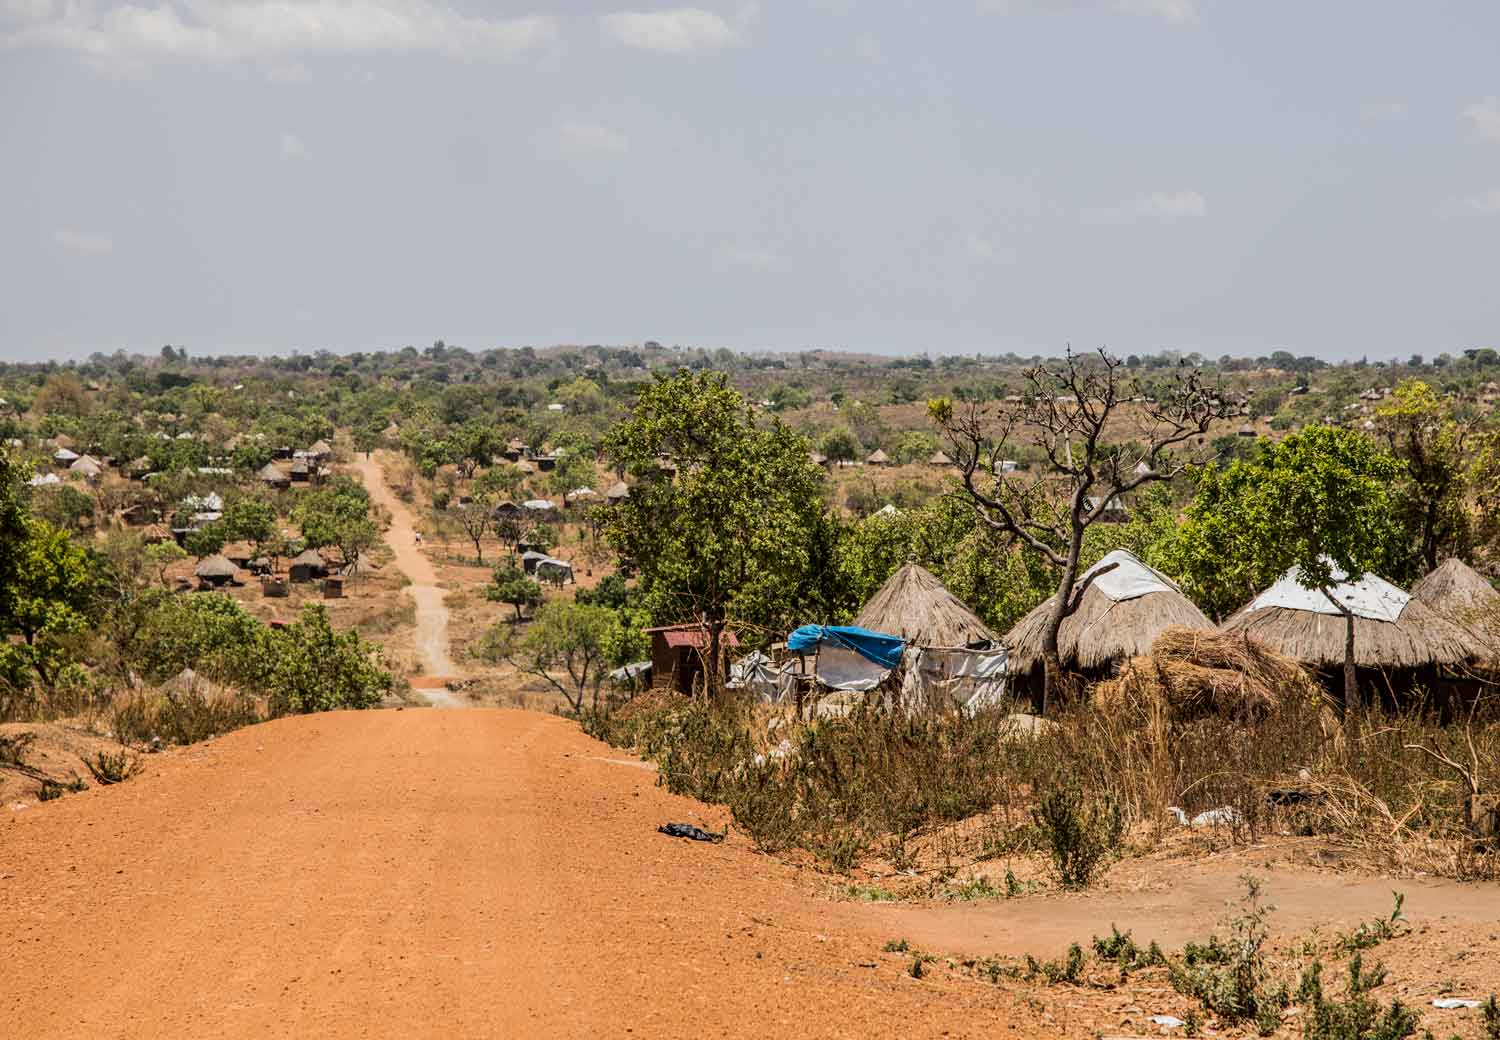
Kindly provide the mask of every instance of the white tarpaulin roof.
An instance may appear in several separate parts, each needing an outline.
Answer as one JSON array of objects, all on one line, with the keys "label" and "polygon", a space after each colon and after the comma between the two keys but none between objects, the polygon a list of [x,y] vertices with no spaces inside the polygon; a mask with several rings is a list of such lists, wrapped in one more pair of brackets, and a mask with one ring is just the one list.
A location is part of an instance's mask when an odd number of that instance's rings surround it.
[{"label": "white tarpaulin roof", "polygon": [[[1328,591],[1358,617],[1385,622],[1397,622],[1411,597],[1408,593],[1369,572],[1356,581],[1349,581],[1344,573],[1336,567],[1331,572],[1338,583]],[[1267,608],[1284,608],[1338,616],[1343,614],[1329,600],[1322,590],[1305,588],[1299,581],[1300,570],[1294,567],[1252,601],[1245,609],[1247,613]]]},{"label": "white tarpaulin roof", "polygon": [[1092,585],[1114,602],[1120,602],[1159,592],[1181,592],[1174,582],[1146,564],[1128,550],[1116,549],[1106,555],[1080,578],[1079,584],[1090,575],[1111,564],[1118,564],[1114,569],[1100,575]]}]

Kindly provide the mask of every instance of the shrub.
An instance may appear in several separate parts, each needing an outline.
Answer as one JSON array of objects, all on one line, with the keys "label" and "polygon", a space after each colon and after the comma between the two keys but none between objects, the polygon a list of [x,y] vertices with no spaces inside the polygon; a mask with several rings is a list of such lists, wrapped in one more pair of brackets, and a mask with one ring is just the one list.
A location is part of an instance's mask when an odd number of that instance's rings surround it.
[{"label": "shrub", "polygon": [[138,772],[140,767],[140,760],[126,751],[113,753],[99,750],[93,757],[82,757],[83,763],[97,782],[102,785],[109,785],[125,781]]},{"label": "shrub", "polygon": [[252,700],[246,697],[210,698],[200,691],[190,689],[154,695],[141,695],[123,699],[114,705],[111,716],[112,732],[121,743],[141,747],[153,746],[157,743],[187,745],[262,721],[262,715]]},{"label": "shrub", "polygon": [[1119,846],[1123,832],[1123,818],[1118,806],[1108,794],[1098,801],[1086,802],[1081,788],[1076,782],[1069,781],[1060,784],[1042,796],[1033,812],[1034,822],[1051,854],[1053,869],[1057,880],[1065,888],[1084,888],[1090,884],[1098,868]]},{"label": "shrub", "polygon": [[1186,944],[1180,961],[1169,962],[1170,981],[1177,991],[1200,1002],[1205,1009],[1231,1022],[1253,1020],[1263,1035],[1273,1032],[1290,1000],[1286,987],[1268,974],[1263,950],[1269,934],[1266,921],[1272,908],[1261,903],[1259,882],[1247,875],[1243,880],[1246,886],[1241,913],[1229,922],[1230,939],[1225,943],[1212,934],[1206,944]]},{"label": "shrub", "polygon": [[1323,991],[1320,964],[1306,975],[1298,991],[1306,1006],[1303,1037],[1307,1040],[1401,1040],[1414,1034],[1418,1026],[1417,1015],[1396,999],[1384,1008],[1369,993],[1384,982],[1386,975],[1384,968],[1378,965],[1367,972],[1363,969],[1362,954],[1356,951],[1349,961],[1347,988],[1343,1000],[1330,999]]}]

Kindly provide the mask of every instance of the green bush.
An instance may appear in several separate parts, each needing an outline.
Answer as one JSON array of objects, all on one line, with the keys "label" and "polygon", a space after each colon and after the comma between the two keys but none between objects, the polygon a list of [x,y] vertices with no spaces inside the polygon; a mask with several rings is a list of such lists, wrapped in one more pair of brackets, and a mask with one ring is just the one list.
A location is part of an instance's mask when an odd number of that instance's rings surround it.
[{"label": "green bush", "polygon": [[1081,788],[1076,782],[1068,781],[1058,785],[1042,796],[1033,812],[1034,823],[1051,854],[1054,876],[1063,887],[1075,889],[1088,887],[1098,869],[1119,847],[1123,833],[1123,818],[1118,806],[1110,795],[1094,801],[1086,801]]}]

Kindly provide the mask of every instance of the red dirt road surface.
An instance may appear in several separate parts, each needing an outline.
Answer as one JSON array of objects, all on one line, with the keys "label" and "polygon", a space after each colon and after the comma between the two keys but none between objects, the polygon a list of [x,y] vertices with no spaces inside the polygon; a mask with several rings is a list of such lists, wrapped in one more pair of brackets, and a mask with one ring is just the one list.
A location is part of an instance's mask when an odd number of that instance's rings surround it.
[{"label": "red dirt road surface", "polygon": [[903,958],[879,953],[892,932],[857,907],[820,900],[794,871],[734,840],[719,846],[669,838],[654,831],[665,821],[702,822],[703,806],[657,789],[652,773],[553,717],[521,711],[376,711],[284,719],[147,761],[146,774],[125,783],[10,813],[0,823],[0,1037],[104,1037],[1025,1036],[1083,1035],[1000,989],[944,974],[912,980]]}]

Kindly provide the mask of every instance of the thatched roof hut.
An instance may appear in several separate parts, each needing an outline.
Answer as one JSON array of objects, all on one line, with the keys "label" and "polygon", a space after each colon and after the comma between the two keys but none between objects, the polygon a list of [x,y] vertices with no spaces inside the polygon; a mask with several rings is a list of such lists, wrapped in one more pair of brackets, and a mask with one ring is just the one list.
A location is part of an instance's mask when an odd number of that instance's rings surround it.
[{"label": "thatched roof hut", "polygon": [[[1158,637],[1171,626],[1210,630],[1214,627],[1207,617],[1167,578],[1124,549],[1113,550],[1080,577],[1080,583],[1094,573],[1101,572],[1085,592],[1077,610],[1065,618],[1059,631],[1059,649],[1064,669],[1085,673],[1105,671],[1124,659],[1147,654]],[[1044,635],[1055,596],[1028,613],[1007,635],[1013,674],[1025,674],[1042,668]]]},{"label": "thatched roof hut", "polygon": [[612,503],[618,503],[628,498],[630,494],[630,489],[623,481],[619,481],[606,492],[606,499]]},{"label": "thatched roof hut", "polygon": [[866,462],[869,465],[879,466],[889,464],[890,460],[886,453],[882,450],[878,448],[867,457]]},{"label": "thatched roof hut", "polygon": [[279,488],[284,488],[290,486],[290,475],[272,462],[268,462],[257,472],[257,478],[266,485]]},{"label": "thatched roof hut", "polygon": [[928,460],[928,464],[934,466],[951,466],[954,464],[952,459],[940,450],[932,455]]},{"label": "thatched roof hut", "polygon": [[207,582],[214,584],[220,584],[235,577],[238,569],[235,564],[226,557],[219,554],[214,554],[203,559],[195,569],[195,576]]},{"label": "thatched roof hut", "polygon": [[86,478],[96,478],[102,475],[103,469],[102,465],[90,455],[84,455],[73,461],[69,467],[70,471]]},{"label": "thatched roof hut", "polygon": [[305,582],[326,576],[328,569],[328,565],[325,559],[316,549],[308,548],[289,562],[288,575],[291,581],[298,582]]},{"label": "thatched roof hut", "polygon": [[996,641],[994,633],[929,571],[909,561],[894,573],[867,603],[852,623],[856,626],[901,637],[913,645],[935,647],[962,647],[975,643]]},{"label": "thatched roof hut", "polygon": [[[1474,657],[1464,630],[1392,584],[1370,573],[1351,581],[1336,573],[1339,583],[1329,591],[1355,614],[1354,657],[1358,668],[1388,670],[1460,665]],[[1295,567],[1224,623],[1222,631],[1243,633],[1274,650],[1315,668],[1331,669],[1343,667],[1346,629],[1345,617],[1320,590],[1302,587]]]},{"label": "thatched roof hut", "polygon": [[1462,561],[1455,557],[1447,560],[1415,583],[1411,590],[1411,598],[1445,615],[1464,615],[1483,608],[1493,609],[1500,605],[1500,594],[1488,580]]}]

